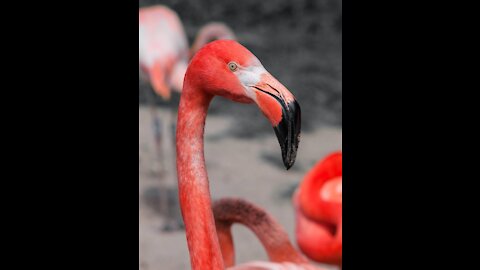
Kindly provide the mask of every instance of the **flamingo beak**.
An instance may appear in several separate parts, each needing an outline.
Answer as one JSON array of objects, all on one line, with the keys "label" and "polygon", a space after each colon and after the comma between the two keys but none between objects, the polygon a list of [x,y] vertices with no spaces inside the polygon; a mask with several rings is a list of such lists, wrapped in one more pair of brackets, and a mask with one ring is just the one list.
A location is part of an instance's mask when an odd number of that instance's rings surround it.
[{"label": "flamingo beak", "polygon": [[254,86],[256,97],[256,102],[262,112],[269,120],[273,127],[281,148],[283,163],[287,170],[292,167],[295,161],[300,138],[301,124],[301,110],[299,105],[292,94],[277,80],[268,72],[261,75],[260,81]]},{"label": "flamingo beak", "polygon": [[152,87],[155,92],[165,100],[169,100],[170,98],[170,89],[167,83],[165,76],[164,70],[163,70],[161,62],[155,62],[149,73],[150,73],[150,78]]},{"label": "flamingo beak", "polygon": [[163,79],[163,77],[157,76],[152,76],[151,79],[152,86],[156,94],[157,94],[163,98],[165,100],[169,100],[170,98],[170,90],[166,83]]},{"label": "flamingo beak", "polygon": [[281,147],[282,154],[282,158],[285,166],[287,170],[291,168],[294,164],[299,143],[300,136],[301,116],[301,112],[299,104],[295,100],[282,107],[283,111],[282,119],[280,123],[276,126],[274,126],[274,130],[278,140]]}]

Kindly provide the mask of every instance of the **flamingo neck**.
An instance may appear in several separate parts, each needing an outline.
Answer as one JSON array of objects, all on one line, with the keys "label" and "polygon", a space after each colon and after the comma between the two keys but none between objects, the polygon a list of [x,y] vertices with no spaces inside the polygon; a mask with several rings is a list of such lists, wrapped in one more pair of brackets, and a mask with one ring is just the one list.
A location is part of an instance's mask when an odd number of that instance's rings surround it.
[{"label": "flamingo neck", "polygon": [[183,60],[179,61],[173,66],[171,74],[171,82],[173,89],[177,91],[177,92],[181,92],[183,85],[184,78],[188,65],[187,61],[181,61]]},{"label": "flamingo neck", "polygon": [[244,225],[254,232],[264,247],[271,262],[291,262],[300,264],[307,263],[307,260],[295,250],[290,241],[288,235],[276,220],[264,210],[251,203],[241,199],[227,198],[214,202],[213,206],[216,225],[218,236],[226,266],[233,266],[235,261],[233,238],[232,239],[231,226],[235,223],[239,223]]},{"label": "flamingo neck", "polygon": [[176,138],[177,146],[177,165],[179,196],[181,210],[185,225],[187,241],[189,250],[192,269],[196,270],[201,269],[212,269],[217,270],[224,269],[222,257],[215,229],[213,214],[212,212],[208,178],[204,158],[204,146],[203,139],[205,123],[208,107],[212,97],[188,83],[186,80],[182,93],[178,111],[177,134]]},{"label": "flamingo neck", "polygon": [[212,23],[206,25],[202,27],[196,37],[190,50],[190,58],[201,48],[208,43],[214,40],[221,39],[235,39],[235,36],[231,30],[226,26],[222,24],[216,23]]}]

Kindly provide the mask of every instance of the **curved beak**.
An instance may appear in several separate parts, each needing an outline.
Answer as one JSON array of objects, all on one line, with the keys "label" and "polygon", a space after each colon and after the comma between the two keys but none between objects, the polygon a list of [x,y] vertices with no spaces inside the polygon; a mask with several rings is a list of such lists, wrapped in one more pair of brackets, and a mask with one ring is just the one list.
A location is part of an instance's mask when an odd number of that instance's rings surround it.
[{"label": "curved beak", "polygon": [[281,148],[283,162],[287,170],[292,167],[295,161],[300,138],[301,126],[301,110],[299,105],[292,94],[277,80],[270,74],[267,72],[262,74],[260,80],[256,85],[252,86],[255,90],[256,98],[256,102],[262,112],[269,120],[273,127]]},{"label": "curved beak", "polygon": [[274,126],[274,129],[282,150],[282,156],[284,164],[287,170],[292,167],[295,161],[300,138],[301,116],[301,110],[299,105],[295,99],[293,102],[286,104],[283,108],[283,114],[281,122],[276,126]]}]

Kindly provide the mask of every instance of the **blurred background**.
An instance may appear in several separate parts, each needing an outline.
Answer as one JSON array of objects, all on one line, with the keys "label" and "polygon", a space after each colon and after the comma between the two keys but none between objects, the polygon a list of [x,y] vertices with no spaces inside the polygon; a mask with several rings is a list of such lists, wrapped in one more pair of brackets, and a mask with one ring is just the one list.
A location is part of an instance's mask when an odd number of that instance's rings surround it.
[{"label": "blurred background", "polygon": [[[191,45],[201,27],[209,22],[218,21],[227,24],[234,32],[239,42],[255,54],[267,70],[294,94],[302,110],[302,133],[296,164],[288,171],[284,170],[279,146],[271,126],[255,105],[238,104],[222,98],[215,98],[210,106],[205,132],[205,155],[210,182],[210,188],[213,199],[224,197],[241,197],[253,202],[264,208],[278,220],[287,231],[295,245],[294,228],[295,223],[291,195],[305,173],[320,159],[333,150],[342,150],[342,2],[338,0],[294,0],[269,1],[247,0],[238,1],[230,0],[215,1],[209,0],[139,0],[139,8],[160,4],[169,7],[179,14]],[[172,109],[177,108],[180,95],[173,91],[172,100],[167,102],[154,95],[151,86],[146,80],[139,79],[139,147],[140,269],[190,269],[187,245],[178,208],[176,193],[175,156],[173,142],[173,128],[164,139],[163,169],[158,169],[158,158],[154,150],[155,146],[148,103],[154,100],[161,118],[176,117]],[[259,259],[267,259],[266,254],[255,236],[246,228],[236,224],[233,230],[236,253],[238,263]]]}]

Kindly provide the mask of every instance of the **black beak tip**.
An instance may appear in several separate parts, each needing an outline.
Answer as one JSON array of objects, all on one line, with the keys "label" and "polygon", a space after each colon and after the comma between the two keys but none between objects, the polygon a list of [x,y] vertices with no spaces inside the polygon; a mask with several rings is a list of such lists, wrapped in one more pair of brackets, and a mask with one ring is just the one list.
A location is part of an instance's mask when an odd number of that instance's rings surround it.
[{"label": "black beak tip", "polygon": [[286,170],[289,170],[293,165],[295,161],[295,160],[292,161],[284,160],[284,163]]},{"label": "black beak tip", "polygon": [[286,169],[288,170],[292,167],[295,162],[296,156],[300,138],[301,116],[301,112],[299,104],[295,101],[286,104],[282,103],[282,120],[278,125],[274,127],[274,130],[278,139],[281,149],[283,162]]},{"label": "black beak tip", "polygon": [[286,169],[287,170],[288,170],[294,165],[296,158],[296,147],[294,151],[292,151],[293,149],[290,150],[290,152],[284,153],[282,151],[282,157],[284,165]]}]

